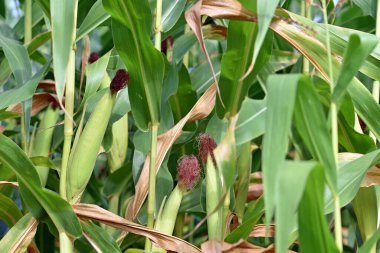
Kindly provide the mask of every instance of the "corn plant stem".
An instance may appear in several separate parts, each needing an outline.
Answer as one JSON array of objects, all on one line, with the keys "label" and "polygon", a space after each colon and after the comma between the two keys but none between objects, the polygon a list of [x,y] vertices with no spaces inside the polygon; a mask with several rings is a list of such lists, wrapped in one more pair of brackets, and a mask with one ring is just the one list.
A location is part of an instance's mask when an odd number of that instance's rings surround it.
[{"label": "corn plant stem", "polygon": [[[157,146],[158,126],[157,124],[153,124],[151,127],[151,149],[150,156],[149,179],[149,190],[148,195],[147,218],[147,227],[152,228],[154,227],[154,221],[155,204],[156,193],[155,195],[156,187],[156,171],[155,167],[156,161]],[[151,244],[149,239],[147,237],[146,241],[145,248],[147,251],[151,249]]]},{"label": "corn plant stem", "polygon": [[24,23],[25,27],[24,38],[24,42],[25,44],[29,43],[32,39],[32,0],[25,0],[25,10]]},{"label": "corn plant stem", "polygon": [[[342,229],[340,207],[340,199],[338,194],[334,194],[334,223],[335,241],[338,248],[341,253],[343,248],[342,233]],[[339,169],[337,158],[338,150],[338,128],[337,111],[337,107],[335,102],[331,102],[330,109],[331,118],[332,140],[333,153],[336,167],[338,171]],[[331,93],[334,91],[335,85],[333,77],[333,71],[331,55],[330,34],[329,34],[327,13],[326,0],[322,0],[323,13],[324,23],[326,27],[326,44],[328,57],[328,61],[329,77],[331,81]]]},{"label": "corn plant stem", "polygon": [[[149,172],[149,188],[148,195],[147,218],[147,227],[152,228],[154,227],[154,220],[156,193],[156,172],[155,168],[157,148],[158,124],[154,122],[151,126],[151,130],[152,134],[151,139],[150,165]],[[155,41],[154,45],[157,50],[161,51],[161,33],[162,11],[162,0],[156,0],[155,27]],[[146,237],[145,248],[146,251],[150,251],[152,247],[150,240]]]},{"label": "corn plant stem", "polygon": [[70,253],[74,252],[73,245],[73,244],[68,236],[64,233],[60,233],[59,235],[60,245],[60,252],[69,253]]},{"label": "corn plant stem", "polygon": [[67,192],[66,188],[67,182],[67,170],[69,157],[71,148],[71,144],[73,135],[73,118],[74,108],[75,86],[75,52],[73,49],[70,54],[67,72],[66,82],[65,99],[65,109],[66,111],[64,121],[64,143],[62,156],[62,160],[60,180],[60,193],[63,198],[67,200]]},{"label": "corn plant stem", "polygon": [[155,30],[155,48],[160,51],[161,51],[161,31],[162,13],[162,0],[157,0],[156,7],[156,13]]},{"label": "corn plant stem", "polygon": [[[189,66],[189,57],[190,51],[187,51],[184,56],[183,59],[183,63],[186,67],[187,69]],[[190,28],[188,24],[186,24],[185,27],[185,34],[189,32],[190,32]]]},{"label": "corn plant stem", "polygon": [[[30,42],[32,38],[32,0],[25,0],[24,13],[24,44],[26,44]],[[25,122],[24,117],[21,117],[21,143],[22,149],[26,152],[28,148],[28,145],[26,137],[25,126]]]}]

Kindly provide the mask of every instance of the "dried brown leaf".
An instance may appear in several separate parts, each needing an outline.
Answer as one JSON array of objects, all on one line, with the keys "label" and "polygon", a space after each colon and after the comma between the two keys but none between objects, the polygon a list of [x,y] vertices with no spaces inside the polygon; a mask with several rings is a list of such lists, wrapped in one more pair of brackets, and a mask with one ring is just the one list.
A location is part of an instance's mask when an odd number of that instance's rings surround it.
[{"label": "dried brown leaf", "polygon": [[47,91],[51,91],[54,92],[56,91],[55,85],[55,81],[51,80],[44,80],[40,81],[38,85],[38,89],[43,89]]},{"label": "dried brown leaf", "polygon": [[[37,230],[38,222],[36,219],[32,218],[25,230],[19,232],[21,232],[17,239],[9,249],[8,253],[12,253],[25,252],[25,249],[31,244]],[[37,249],[34,244],[32,245],[31,245],[30,249],[33,249],[35,253],[36,248]]]},{"label": "dried brown leaf", "polygon": [[[37,93],[33,95],[32,101],[32,105],[31,116],[34,116],[49,105],[51,103],[57,101],[57,99],[56,95],[48,93]],[[7,110],[10,111],[22,114],[22,110],[21,103],[19,103],[11,107]]]},{"label": "dried brown leaf", "polygon": [[0,185],[4,186],[8,186],[17,187],[19,186],[17,182],[2,181],[0,181]]},{"label": "dried brown leaf", "polygon": [[[208,116],[211,112],[214,107],[215,103],[216,86],[214,83],[199,99],[197,102],[187,115],[183,118],[172,128],[165,133],[159,136],[157,142],[157,153],[156,164],[155,166],[157,173],[163,161],[165,156],[175,141],[179,138],[182,133],[182,129],[186,123],[204,118]],[[128,206],[126,213],[126,218],[129,220],[134,220],[143,204],[146,197],[148,193],[148,185],[150,157],[149,154],[146,158],[141,174],[137,183],[135,187],[136,191],[135,195],[133,199]]]},{"label": "dried brown leaf", "polygon": [[[369,187],[375,185],[380,185],[380,169],[378,166],[374,166],[368,170],[361,184],[361,187]],[[339,162],[345,164],[351,162],[363,156],[364,155],[357,153],[353,153],[346,152],[342,153],[339,153],[338,156]]]},{"label": "dried brown leaf", "polygon": [[266,229],[266,225],[264,224],[258,224],[257,226],[256,224],[250,234],[250,237],[274,237],[275,233],[275,225],[270,225],[267,233]]},{"label": "dried brown leaf", "polygon": [[261,196],[262,196],[263,192],[263,185],[261,184],[250,184],[248,189],[247,200],[248,201],[256,200],[257,199]]},{"label": "dried brown leaf", "polygon": [[380,185],[380,168],[379,168],[376,166],[375,166],[368,170],[364,179],[362,183],[361,182],[361,187],[369,187],[375,185]]},{"label": "dried brown leaf", "polygon": [[[241,239],[238,243],[230,244],[225,242],[213,241],[207,241],[201,245],[202,252],[207,253],[265,253],[274,252],[274,246],[272,245],[267,248],[259,247]],[[289,253],[295,251],[288,251]]]},{"label": "dried brown leaf", "polygon": [[88,204],[77,204],[72,207],[79,218],[86,219],[95,220],[105,224],[122,230],[128,232],[147,237],[160,247],[170,251],[188,253],[197,253],[201,250],[189,243],[179,238],[169,235],[163,233],[146,227],[132,222],[121,217],[111,212],[101,208],[99,206]]}]

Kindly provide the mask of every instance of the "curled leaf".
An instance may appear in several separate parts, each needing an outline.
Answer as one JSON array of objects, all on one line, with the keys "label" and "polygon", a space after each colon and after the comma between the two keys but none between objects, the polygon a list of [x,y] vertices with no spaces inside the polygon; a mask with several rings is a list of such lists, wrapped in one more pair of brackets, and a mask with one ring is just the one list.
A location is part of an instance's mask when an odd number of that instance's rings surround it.
[{"label": "curled leaf", "polygon": [[151,240],[160,247],[170,251],[176,252],[191,253],[199,253],[200,251],[197,247],[179,238],[169,235],[160,232],[135,223],[129,221],[98,206],[89,204],[77,204],[73,206],[75,212],[80,218],[84,219],[88,219],[95,220],[113,227],[120,229],[124,231],[129,232],[149,238]]}]

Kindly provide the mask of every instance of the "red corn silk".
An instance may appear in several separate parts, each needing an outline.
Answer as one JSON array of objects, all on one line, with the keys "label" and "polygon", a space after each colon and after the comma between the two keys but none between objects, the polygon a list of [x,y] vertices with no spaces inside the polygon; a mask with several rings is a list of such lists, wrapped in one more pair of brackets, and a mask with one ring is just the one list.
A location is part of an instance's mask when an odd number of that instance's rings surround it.
[{"label": "red corn silk", "polygon": [[213,150],[217,147],[217,145],[213,138],[209,134],[205,133],[201,133],[197,138],[198,144],[199,154],[198,152],[198,157],[202,162],[206,163],[208,155],[210,154],[215,164],[215,159],[213,154]]},{"label": "red corn silk", "polygon": [[184,190],[191,190],[201,177],[201,172],[198,160],[196,156],[192,155],[184,155],[178,160],[177,169],[177,173],[178,183],[181,189]]},{"label": "red corn silk", "polygon": [[99,53],[93,52],[92,52],[89,57],[88,62],[91,63],[95,62],[100,58],[98,54]]},{"label": "red corn silk", "polygon": [[120,90],[124,88],[128,85],[128,82],[130,77],[128,72],[124,69],[119,69],[116,73],[114,77],[111,82],[110,87],[111,93],[114,94],[118,92]]},{"label": "red corn silk", "polygon": [[161,50],[166,56],[168,48],[173,46],[174,40],[172,36],[168,36],[166,39],[161,42]]}]

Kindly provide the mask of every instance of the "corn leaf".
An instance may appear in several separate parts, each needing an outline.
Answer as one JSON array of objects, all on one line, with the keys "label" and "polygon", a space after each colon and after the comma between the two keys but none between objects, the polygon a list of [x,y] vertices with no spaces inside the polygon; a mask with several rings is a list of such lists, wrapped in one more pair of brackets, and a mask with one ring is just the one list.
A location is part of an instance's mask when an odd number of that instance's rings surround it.
[{"label": "corn leaf", "polygon": [[52,42],[53,52],[54,62],[53,60],[54,70],[55,84],[57,95],[59,100],[62,100],[64,92],[65,83],[67,66],[68,66],[70,52],[73,48],[75,40],[76,22],[76,15],[78,4],[78,0],[67,0],[63,1],[59,0],[51,0],[50,4],[52,32]]},{"label": "corn leaf", "polygon": [[51,191],[42,188],[40,180],[36,170],[32,163],[21,149],[11,140],[7,137],[1,134],[0,137],[0,141],[3,145],[0,145],[0,161],[13,170],[16,175],[17,175],[21,189],[24,198],[32,207],[33,215],[39,216],[41,213],[40,209],[43,208],[52,220],[57,228],[61,232],[65,232],[74,237],[77,237],[81,235],[81,230],[79,222],[70,205],[55,193]]},{"label": "corn leaf", "polygon": [[288,135],[290,131],[291,123],[295,101],[298,80],[302,76],[295,74],[289,74],[287,75],[273,75],[268,78],[267,112],[266,114],[265,125],[266,130],[263,141],[262,165],[263,173],[265,174],[264,181],[264,193],[266,212],[266,220],[268,224],[273,215],[276,197],[276,192],[273,186],[277,184],[278,176],[280,170],[280,166],[284,160],[288,149]]},{"label": "corn leaf", "polygon": [[112,30],[115,46],[127,68],[130,74],[129,91],[132,113],[138,127],[143,130],[147,130],[149,123],[157,124],[160,120],[161,98],[164,73],[164,61],[161,53],[155,49],[150,39],[152,20],[149,5],[147,0],[131,0],[133,1],[121,0],[114,1],[108,0],[103,0],[104,9],[112,16]]},{"label": "corn leaf", "polygon": [[13,201],[2,193],[0,193],[0,204],[1,202],[0,211],[0,220],[3,220],[8,226],[10,228],[15,224],[16,224],[18,220],[22,217],[22,213]]},{"label": "corn leaf", "polygon": [[326,179],[333,191],[336,192],[336,182],[337,178],[336,171],[336,165],[334,160],[333,151],[329,129],[326,123],[326,118],[324,114],[323,109],[316,92],[313,87],[309,78],[306,77],[301,79],[298,87],[295,111],[295,121],[297,129],[309,150],[315,159],[321,162],[324,168]]},{"label": "corn leaf", "polygon": [[0,252],[5,252],[9,253],[20,252],[26,251],[27,246],[30,244],[37,230],[38,221],[30,214],[27,214],[21,218],[7,233],[0,241]]},{"label": "corn leaf", "polygon": [[[358,191],[367,171],[373,166],[380,162],[380,150],[377,150],[362,156],[360,154],[354,156],[347,153],[340,154],[340,160],[342,164],[339,170],[337,185],[337,191],[340,197],[340,205],[344,206],[351,202],[354,197]],[[326,188],[325,195],[325,212],[330,214],[333,210],[333,197],[330,191]],[[358,158],[350,162],[349,163],[353,158]]]},{"label": "corn leaf", "polygon": [[324,191],[323,168],[318,166],[311,171],[306,184],[306,188],[299,205],[298,214],[300,249],[301,252],[329,252],[334,253],[339,251],[336,247],[334,240],[329,230],[323,211],[323,193]]},{"label": "corn leaf", "polygon": [[341,68],[338,79],[332,95],[332,100],[337,101],[344,95],[346,89],[367,57],[375,47],[379,40],[369,37],[361,37],[356,34],[352,34],[350,37]]}]

